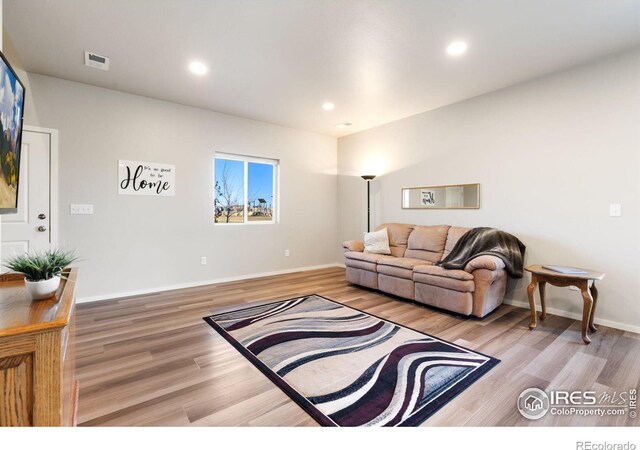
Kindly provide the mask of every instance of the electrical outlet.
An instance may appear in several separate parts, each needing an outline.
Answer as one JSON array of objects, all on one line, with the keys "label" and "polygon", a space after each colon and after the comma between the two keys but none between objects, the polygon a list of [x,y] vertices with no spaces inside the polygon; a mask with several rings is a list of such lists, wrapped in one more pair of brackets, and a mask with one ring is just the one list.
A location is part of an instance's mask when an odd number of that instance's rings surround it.
[{"label": "electrical outlet", "polygon": [[93,205],[91,204],[71,204],[70,207],[70,214],[73,215],[92,215],[93,213]]},{"label": "electrical outlet", "polygon": [[285,257],[289,257],[290,256],[290,252],[289,249],[285,249],[284,254]]},{"label": "electrical outlet", "polygon": [[206,265],[207,263],[207,258],[206,256],[202,256],[201,259],[201,265]]},{"label": "electrical outlet", "polygon": [[620,217],[621,215],[621,204],[610,204],[610,217]]}]

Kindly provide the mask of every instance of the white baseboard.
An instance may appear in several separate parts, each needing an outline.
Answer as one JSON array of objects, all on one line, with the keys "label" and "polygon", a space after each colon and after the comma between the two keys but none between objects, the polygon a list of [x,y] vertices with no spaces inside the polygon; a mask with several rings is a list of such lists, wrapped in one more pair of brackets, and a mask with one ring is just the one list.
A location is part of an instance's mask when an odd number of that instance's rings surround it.
[{"label": "white baseboard", "polygon": [[344,267],[344,264],[334,263],[321,265],[309,266],[275,271],[250,274],[232,277],[220,278],[180,284],[169,285],[147,289],[101,295],[84,297],[80,297],[76,299],[76,303],[85,303],[108,300],[111,300],[134,296],[143,295],[188,288],[243,280],[305,271],[315,270],[334,267]]},{"label": "white baseboard", "polygon": [[[250,274],[238,276],[207,280],[195,282],[170,285],[154,288],[132,291],[77,298],[75,303],[85,303],[99,301],[110,300],[122,298],[188,288],[243,280],[313,270],[335,267],[345,268],[344,263],[332,263],[320,265],[302,267],[275,271]],[[610,320],[596,318],[596,324],[640,334],[640,327]],[[570,318],[578,321],[582,320],[582,315],[577,313],[572,313],[554,308],[547,308],[547,312],[558,316]],[[526,309],[529,309],[529,303],[523,301],[511,299],[505,299],[504,303]]]},{"label": "white baseboard", "polygon": [[[604,319],[599,319],[596,315],[595,324],[600,325],[636,333],[640,333],[640,327],[633,325],[623,323]],[[547,307],[547,313],[580,321],[582,320],[582,314],[578,313],[573,313],[558,309]],[[527,309],[530,309],[529,303],[524,301],[509,299],[505,299],[504,303],[515,306]]]}]

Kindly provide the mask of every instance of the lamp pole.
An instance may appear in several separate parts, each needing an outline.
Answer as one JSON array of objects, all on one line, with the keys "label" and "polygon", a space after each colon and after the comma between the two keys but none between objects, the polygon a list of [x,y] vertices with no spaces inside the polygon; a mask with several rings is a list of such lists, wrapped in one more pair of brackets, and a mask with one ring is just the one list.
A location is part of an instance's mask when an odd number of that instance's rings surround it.
[{"label": "lamp pole", "polygon": [[360,176],[367,182],[367,232],[370,232],[370,181],[374,179],[377,176],[373,175],[364,175]]}]

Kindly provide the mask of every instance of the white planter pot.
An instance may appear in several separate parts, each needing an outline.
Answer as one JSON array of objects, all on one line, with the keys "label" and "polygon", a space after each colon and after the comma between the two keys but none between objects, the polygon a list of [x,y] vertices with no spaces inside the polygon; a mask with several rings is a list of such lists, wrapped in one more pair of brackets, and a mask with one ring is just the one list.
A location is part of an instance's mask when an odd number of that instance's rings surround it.
[{"label": "white planter pot", "polygon": [[32,300],[37,300],[48,299],[53,297],[58,288],[60,284],[60,276],[56,276],[50,279],[39,281],[29,281],[25,280],[26,289]]}]

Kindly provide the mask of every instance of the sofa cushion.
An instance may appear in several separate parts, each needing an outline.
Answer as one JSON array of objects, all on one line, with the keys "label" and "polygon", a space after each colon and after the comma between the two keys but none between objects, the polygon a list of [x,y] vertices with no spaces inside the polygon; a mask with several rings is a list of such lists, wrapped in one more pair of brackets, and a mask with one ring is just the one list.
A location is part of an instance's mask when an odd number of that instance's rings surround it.
[{"label": "sofa cushion", "polygon": [[388,258],[394,259],[389,256],[371,253],[357,252],[345,252],[345,266],[350,267],[357,268],[374,272],[377,272],[376,267],[377,264],[381,259]]},{"label": "sofa cushion", "polygon": [[364,261],[372,263],[376,263],[382,259],[388,258],[391,259],[390,256],[371,253],[361,252],[345,252],[344,256],[347,259],[352,259]]},{"label": "sofa cushion", "polygon": [[471,230],[471,228],[451,226],[448,231],[444,252],[442,256],[443,259],[448,256],[448,255],[454,247],[457,242],[467,231]]},{"label": "sofa cushion", "polygon": [[413,270],[417,266],[428,265],[432,264],[429,262],[424,260],[411,258],[403,258],[387,257],[379,260],[377,264],[381,265],[398,267],[400,268],[409,270]]},{"label": "sofa cushion", "polygon": [[389,245],[389,240],[387,228],[380,229],[382,230],[366,233],[364,235],[364,250],[366,253],[370,253],[386,255],[390,255],[391,253]]},{"label": "sofa cushion", "polygon": [[443,277],[456,279],[464,281],[475,279],[472,274],[466,271],[462,270],[451,270],[445,269],[439,266],[433,265],[426,265],[424,266],[419,266],[415,267],[414,272],[416,274],[424,274]]},{"label": "sofa cushion", "polygon": [[376,230],[380,230],[384,228],[387,228],[389,239],[389,243],[392,257],[403,257],[406,249],[408,238],[415,225],[408,224],[390,223],[385,223],[377,227]]},{"label": "sofa cushion", "polygon": [[440,260],[444,251],[447,238],[448,231],[450,227],[447,225],[440,225],[436,226],[416,226],[411,233],[408,239],[407,249],[404,256],[410,258],[414,258],[432,262],[436,262]]},{"label": "sofa cushion", "polygon": [[413,269],[418,266],[432,264],[423,260],[407,258],[392,258],[390,257],[380,261],[377,266],[377,272],[386,275],[409,280],[413,280]]},{"label": "sofa cushion", "polygon": [[413,279],[417,283],[427,284],[453,290],[460,292],[473,292],[475,288],[475,284],[473,275],[463,270],[448,270],[438,266],[430,265],[428,266],[418,266],[414,268]]},{"label": "sofa cushion", "polygon": [[410,269],[403,268],[395,266],[377,265],[376,270],[379,275],[382,274],[391,277],[393,277],[413,282],[413,271]]},{"label": "sofa cushion", "polygon": [[375,263],[354,259],[345,259],[345,264],[346,268],[350,268],[359,269],[371,272],[377,275],[377,264]]},{"label": "sofa cushion", "polygon": [[423,273],[418,273],[414,272],[413,277],[415,284],[426,284],[460,292],[473,292],[475,288],[475,284],[473,280],[463,280],[454,278],[431,275]]}]

